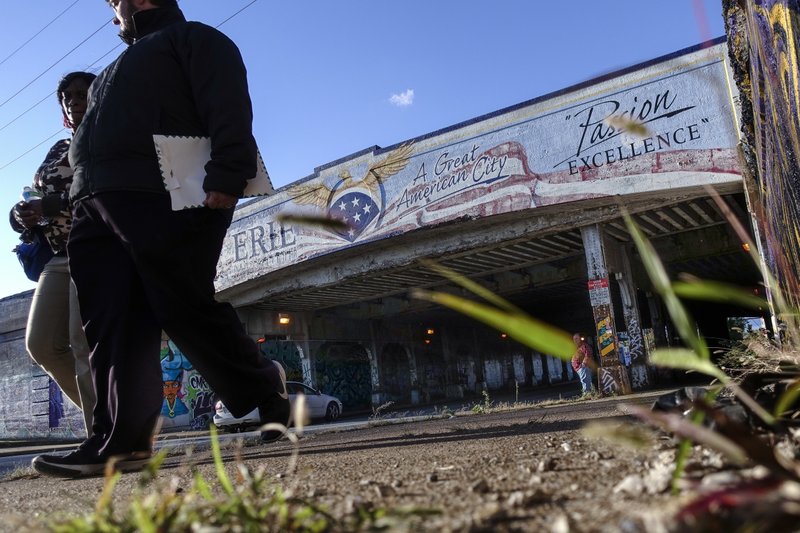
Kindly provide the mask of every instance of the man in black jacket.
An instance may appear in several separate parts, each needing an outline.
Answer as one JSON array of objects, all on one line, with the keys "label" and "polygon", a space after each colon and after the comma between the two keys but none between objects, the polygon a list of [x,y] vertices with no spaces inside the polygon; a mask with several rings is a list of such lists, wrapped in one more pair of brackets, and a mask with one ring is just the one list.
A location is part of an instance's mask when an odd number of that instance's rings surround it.
[{"label": "man in black jacket", "polygon": [[[259,406],[262,422],[288,425],[289,405],[282,366],[263,357],[254,341],[245,332],[233,307],[215,301],[213,283],[220,251],[237,200],[256,171],[256,148],[252,133],[252,111],[244,66],[238,49],[225,35],[206,25],[186,21],[175,0],[108,0],[123,40],[130,45],[92,84],[87,112],[70,148],[70,160],[75,172],[69,196],[74,206],[74,223],[68,247],[70,269],[77,287],[84,327],[92,351],[91,364],[98,398],[91,435],[77,450],[65,456],[41,455],[32,464],[40,472],[61,476],[100,475],[111,458],[119,471],[142,468],[151,455],[153,434],[163,405],[159,352],[162,329],[174,341],[234,415],[240,416]],[[163,183],[153,140],[153,134],[211,137],[211,154],[203,186],[207,196],[203,207],[174,212]],[[263,431],[264,442],[281,438],[281,431]]]}]

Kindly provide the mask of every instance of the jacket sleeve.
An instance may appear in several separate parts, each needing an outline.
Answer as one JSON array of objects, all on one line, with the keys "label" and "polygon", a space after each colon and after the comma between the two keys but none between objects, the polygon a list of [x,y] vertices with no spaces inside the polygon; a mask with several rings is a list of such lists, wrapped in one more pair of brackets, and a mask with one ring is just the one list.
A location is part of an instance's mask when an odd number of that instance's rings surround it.
[{"label": "jacket sleeve", "polygon": [[71,217],[71,212],[68,198],[69,190],[68,188],[64,191],[48,194],[42,198],[42,216],[49,217],[61,216],[66,218]]},{"label": "jacket sleeve", "polygon": [[186,65],[195,105],[211,139],[211,158],[205,167],[204,191],[218,191],[241,197],[246,186],[246,181],[256,176],[256,144],[252,134],[252,106],[249,94],[246,70],[239,50],[231,40],[219,31],[204,25],[196,24],[192,28],[184,48]]}]

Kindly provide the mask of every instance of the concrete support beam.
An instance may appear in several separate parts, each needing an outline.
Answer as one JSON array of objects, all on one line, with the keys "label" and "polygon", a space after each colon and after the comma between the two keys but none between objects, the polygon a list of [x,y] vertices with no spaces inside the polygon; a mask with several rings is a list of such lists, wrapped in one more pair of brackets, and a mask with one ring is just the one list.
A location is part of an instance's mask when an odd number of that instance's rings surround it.
[{"label": "concrete support beam", "polygon": [[597,349],[600,356],[600,364],[598,371],[600,389],[603,394],[626,394],[630,392],[629,380],[625,368],[620,364],[616,326],[614,320],[609,282],[609,273],[606,262],[606,253],[601,229],[599,225],[595,224],[581,228],[585,251],[588,276],[588,288],[596,330]]},{"label": "concrete support beam", "polygon": [[620,332],[618,336],[621,346],[625,347],[629,360],[624,363],[630,366],[632,388],[637,390],[649,387],[650,381],[641,326],[641,318],[636,295],[636,287],[630,260],[633,249],[632,244],[622,245],[612,239],[608,239],[604,242],[608,248],[614,249],[618,271],[613,273],[619,287],[622,303],[622,311],[625,322],[625,336],[624,340]]}]

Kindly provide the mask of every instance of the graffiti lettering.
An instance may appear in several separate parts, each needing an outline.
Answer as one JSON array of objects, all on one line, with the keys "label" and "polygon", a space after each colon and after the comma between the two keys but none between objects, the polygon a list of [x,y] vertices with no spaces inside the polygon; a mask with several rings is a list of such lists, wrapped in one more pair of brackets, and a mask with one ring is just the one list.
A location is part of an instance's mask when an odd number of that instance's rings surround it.
[{"label": "graffiti lettering", "polygon": [[620,386],[613,374],[608,368],[599,368],[600,385],[603,395],[610,395],[619,393],[621,391]]},{"label": "graffiti lettering", "polygon": [[643,360],[644,355],[644,351],[642,337],[642,333],[637,320],[635,317],[630,317],[628,321],[628,330],[630,342],[629,350],[630,349],[631,360],[635,362]]},{"label": "graffiti lettering", "polygon": [[190,378],[189,383],[190,387],[199,391],[201,390],[205,391],[210,390],[210,388],[205,379],[201,375],[197,374],[193,374]]},{"label": "graffiti lettering", "polygon": [[631,375],[632,387],[637,390],[642,389],[646,387],[648,383],[647,369],[645,365],[638,364],[634,364],[631,368]]},{"label": "graffiti lettering", "polygon": [[215,401],[215,396],[213,392],[207,391],[202,392],[198,392],[196,397],[191,402],[194,417],[209,413],[213,414]]}]

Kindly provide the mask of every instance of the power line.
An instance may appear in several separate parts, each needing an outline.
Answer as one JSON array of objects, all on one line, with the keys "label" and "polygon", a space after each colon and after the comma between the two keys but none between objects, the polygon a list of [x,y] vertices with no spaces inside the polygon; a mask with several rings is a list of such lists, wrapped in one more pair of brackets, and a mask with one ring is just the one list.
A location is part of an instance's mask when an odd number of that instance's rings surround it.
[{"label": "power line", "polygon": [[98,63],[125,43],[121,42],[118,44],[96,60],[88,65],[87,64],[86,70],[90,69],[90,68]]},{"label": "power line", "polygon": [[258,0],[252,0],[252,1],[224,20],[215,26],[215,28],[218,28],[230,20],[235,17],[248,8],[252,5],[256,3]]},{"label": "power line", "polygon": [[105,27],[110,22],[104,22],[101,26],[84,39],[60,58],[32,80],[16,92],[1,103],[0,104],[0,108],[1,108],[43,76],[86,42]]},{"label": "power line", "polygon": [[3,64],[33,40],[57,20],[70,9],[81,0],[76,0],[57,15],[49,22],[26,41],[13,51],[0,62],[0,66]]},{"label": "power line", "polygon": [[14,159],[8,162],[2,166],[0,166],[0,171],[6,168],[37,148],[53,138],[63,132],[63,128],[57,131],[39,143],[23,153]]},{"label": "power line", "polygon": [[18,115],[0,128],[0,131],[2,131],[32,110],[40,105],[48,99],[54,96],[56,93],[55,91],[48,94],[43,98]]},{"label": "power line", "polygon": [[[26,85],[16,93],[0,104],[0,108],[40,78],[47,72],[82,45],[102,29],[108,23],[104,23],[101,27],[96,30],[56,62]],[[2,166],[0,166],[0,170],[3,170],[60,133],[63,130],[59,130],[28,150]],[[47,99],[51,97],[53,93],[50,93],[25,111],[0,128],[1,131],[42,103]],[[253,0],[215,26],[215,28],[219,28],[257,2],[259,0]],[[120,43],[85,68],[88,70],[123,44],[124,43]]]},{"label": "power line", "polygon": [[[2,126],[0,126],[0,132],[4,130],[28,113],[56,94],[56,91],[49,93],[34,104],[8,122]],[[98,59],[86,66],[84,70],[89,70],[93,66],[98,63],[104,58],[113,52],[125,43],[121,42]]]}]

